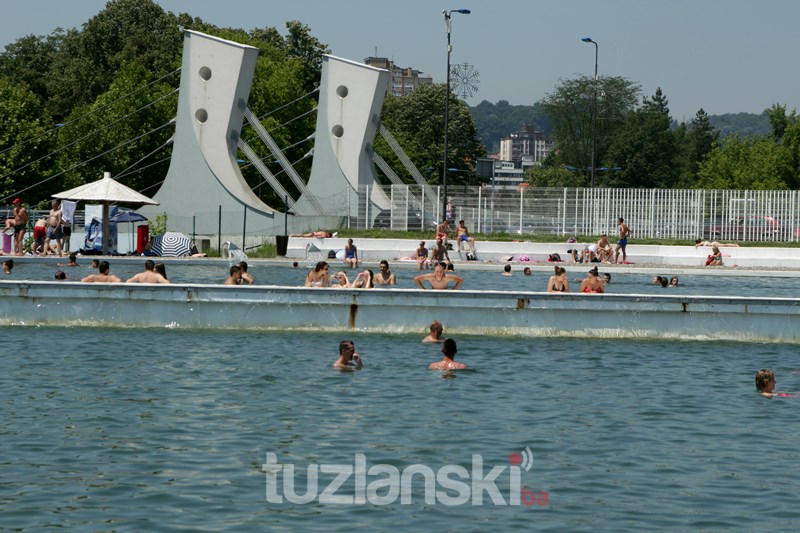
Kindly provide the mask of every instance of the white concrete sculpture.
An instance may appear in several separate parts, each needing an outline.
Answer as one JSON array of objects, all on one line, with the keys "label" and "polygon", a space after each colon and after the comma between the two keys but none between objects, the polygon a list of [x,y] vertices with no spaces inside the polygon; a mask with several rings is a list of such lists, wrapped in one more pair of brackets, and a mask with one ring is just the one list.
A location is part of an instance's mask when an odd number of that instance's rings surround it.
[{"label": "white concrete sculpture", "polygon": [[160,205],[139,210],[149,218],[166,211],[169,229],[184,232],[217,233],[221,205],[222,233],[241,233],[245,207],[248,232],[261,232],[265,234],[282,234],[284,230],[284,217],[262,202],[244,180],[237,163],[237,140],[242,127],[243,117],[240,102],[247,101],[259,49],[186,29],[175,135],[171,162],[166,179],[154,198]]},{"label": "white concrete sculpture", "polygon": [[[380,123],[380,114],[387,83],[388,71],[326,54],[323,58],[313,163],[307,189],[327,208],[336,210],[329,214],[359,217],[359,220],[373,220],[380,210],[390,208],[390,201],[377,182],[372,158],[373,142]],[[369,199],[364,197],[365,186],[369,186]],[[308,201],[304,196],[298,200],[298,206]]]}]

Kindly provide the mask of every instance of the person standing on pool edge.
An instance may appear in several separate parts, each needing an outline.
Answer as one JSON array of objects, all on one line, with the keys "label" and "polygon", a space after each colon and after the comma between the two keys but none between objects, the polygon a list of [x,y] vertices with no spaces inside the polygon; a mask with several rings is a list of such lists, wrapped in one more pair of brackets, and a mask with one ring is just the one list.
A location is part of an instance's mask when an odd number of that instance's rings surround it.
[{"label": "person standing on pool edge", "polygon": [[627,240],[631,233],[629,228],[622,217],[618,218],[619,228],[619,239],[615,249],[614,256],[615,254],[614,261],[615,263],[619,263],[618,259],[620,251],[622,252],[622,262],[625,263],[627,258],[626,251]]}]

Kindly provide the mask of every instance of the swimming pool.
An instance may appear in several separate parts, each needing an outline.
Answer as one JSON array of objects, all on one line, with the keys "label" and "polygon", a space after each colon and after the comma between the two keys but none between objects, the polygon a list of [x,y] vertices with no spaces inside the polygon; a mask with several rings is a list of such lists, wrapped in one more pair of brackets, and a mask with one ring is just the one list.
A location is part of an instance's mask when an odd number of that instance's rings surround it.
[{"label": "swimming pool", "polygon": [[[767,366],[776,369],[779,390],[800,391],[800,370],[794,345],[679,341],[460,336],[457,358],[472,369],[449,375],[425,370],[428,362],[439,359],[438,346],[420,344],[424,327],[416,335],[350,334],[367,366],[357,373],[340,373],[331,369],[341,335],[326,333],[95,328],[5,327],[0,392],[3,455],[0,473],[0,514],[3,528],[140,531],[189,529],[211,531],[236,530],[326,531],[359,528],[402,531],[445,530],[475,531],[525,529],[561,531],[680,530],[798,530],[799,526],[796,400],[759,398],[752,383],[756,369]],[[459,466],[474,476],[472,455],[482,456],[484,476],[495,467],[509,467],[510,455],[531,450],[532,468],[521,472],[521,487],[549,495],[546,505],[501,505],[484,493],[482,505],[426,503],[423,478],[414,478],[411,503],[353,504],[267,502],[266,453],[295,468],[296,493],[305,494],[308,468],[314,464],[353,465],[357,454],[364,454],[367,468],[387,464],[403,471],[416,464],[433,470]],[[508,501],[508,468],[497,476],[498,491]],[[336,494],[347,496],[356,492],[352,475]]]}]

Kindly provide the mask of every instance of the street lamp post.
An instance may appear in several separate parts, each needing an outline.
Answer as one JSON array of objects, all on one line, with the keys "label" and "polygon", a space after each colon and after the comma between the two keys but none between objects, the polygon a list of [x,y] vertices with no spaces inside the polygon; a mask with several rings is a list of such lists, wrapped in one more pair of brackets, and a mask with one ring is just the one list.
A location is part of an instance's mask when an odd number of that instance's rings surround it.
[{"label": "street lamp post", "polygon": [[595,152],[597,109],[597,95],[598,73],[598,58],[599,50],[598,43],[593,40],[589,37],[585,37],[581,39],[583,42],[595,44],[595,65],[594,88],[592,115],[591,119],[592,123],[592,130],[591,167],[591,187],[594,188],[595,176]]},{"label": "street lamp post", "polygon": [[447,181],[448,139],[449,108],[450,90],[450,57],[452,48],[451,45],[451,13],[470,14],[471,10],[462,8],[448,11],[444,9],[443,13],[446,25],[447,43],[447,59],[446,82],[444,121],[444,151],[442,177],[443,192],[442,205],[442,221],[447,219]]}]

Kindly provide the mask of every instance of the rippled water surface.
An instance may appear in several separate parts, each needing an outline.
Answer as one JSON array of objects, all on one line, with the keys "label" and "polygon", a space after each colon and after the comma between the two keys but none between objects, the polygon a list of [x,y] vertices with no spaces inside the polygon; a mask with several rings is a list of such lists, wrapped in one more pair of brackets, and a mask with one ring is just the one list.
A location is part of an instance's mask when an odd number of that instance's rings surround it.
[{"label": "rippled water surface", "polygon": [[[320,531],[352,529],[494,531],[514,529],[562,531],[685,530],[800,530],[798,398],[764,399],[754,391],[753,376],[758,367],[774,367],[780,390],[800,390],[800,365],[794,345],[476,337],[460,337],[458,358],[472,368],[450,375],[426,370],[427,363],[439,358],[438,347],[419,343],[421,336],[353,335],[367,366],[359,372],[341,373],[331,368],[341,337],[331,334],[6,327],[0,352],[0,529],[91,531],[237,530]],[[411,504],[361,505],[270,503],[266,498],[265,453],[274,452],[281,463],[296,465],[297,493],[304,493],[306,467],[312,463],[353,464],[356,452],[365,454],[367,467],[387,463],[401,470],[416,462],[436,470],[451,464],[471,469],[473,453],[482,456],[484,475],[494,466],[508,466],[510,453],[532,450],[533,468],[520,474],[522,487],[549,495],[547,505],[496,505],[484,494],[483,505],[425,503],[422,481],[414,483]],[[509,492],[505,471],[496,483],[505,498]],[[340,493],[353,495],[352,483],[346,483]]]}]

